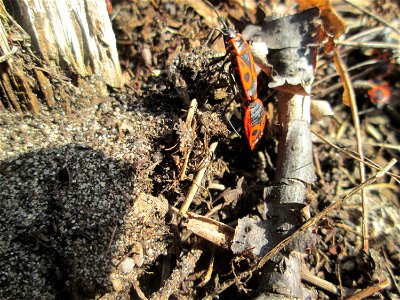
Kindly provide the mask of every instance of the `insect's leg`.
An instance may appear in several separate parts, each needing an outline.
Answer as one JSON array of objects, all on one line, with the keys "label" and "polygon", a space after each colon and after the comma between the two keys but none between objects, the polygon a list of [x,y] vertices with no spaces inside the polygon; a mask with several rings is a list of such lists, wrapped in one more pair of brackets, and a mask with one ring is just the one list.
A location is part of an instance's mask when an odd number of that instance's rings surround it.
[{"label": "insect's leg", "polygon": [[[236,107],[235,105],[232,110],[231,106],[232,102],[236,99],[238,94],[236,88],[235,90],[236,83],[232,74],[231,72],[229,75],[229,79],[231,92],[234,96],[229,102],[226,106],[226,107],[224,111],[225,118],[228,123],[232,129],[237,135],[240,139],[242,137],[233,125],[230,120],[232,116],[233,115],[234,115],[239,119],[241,118],[240,113]],[[231,111],[227,111],[230,110],[231,108]]]},{"label": "insect's leg", "polygon": [[[209,65],[210,66],[214,64],[222,61],[225,60],[217,76],[219,78],[225,65],[229,60],[227,58],[227,54],[223,56],[215,58]],[[206,89],[202,94],[203,97],[209,92],[211,88],[215,86],[216,83],[212,83],[214,84],[209,84]],[[205,78],[202,78],[202,80],[209,81],[210,77],[212,73],[210,72],[209,71]]]},{"label": "insect's leg", "polygon": [[[206,45],[213,44],[221,35],[222,34],[220,30],[216,28],[213,28],[208,36],[206,41],[205,44]],[[215,32],[216,31],[218,31],[219,32],[217,36],[215,38],[211,39],[213,36]]]},{"label": "insect's leg", "polygon": [[[229,85],[231,92],[233,96],[229,103],[227,107],[229,107],[232,102],[236,99],[240,99],[239,95],[239,91],[237,89],[237,84],[233,75],[231,71],[229,74]],[[236,116],[240,119],[240,114],[237,110],[236,107],[234,111],[234,112]]]},{"label": "insect's leg", "polygon": [[[220,62],[225,60],[228,61],[227,56],[228,58],[229,53],[226,54],[222,56],[213,58],[210,63],[209,65],[211,66],[216,64],[220,63]],[[224,64],[226,63],[225,61]]]}]

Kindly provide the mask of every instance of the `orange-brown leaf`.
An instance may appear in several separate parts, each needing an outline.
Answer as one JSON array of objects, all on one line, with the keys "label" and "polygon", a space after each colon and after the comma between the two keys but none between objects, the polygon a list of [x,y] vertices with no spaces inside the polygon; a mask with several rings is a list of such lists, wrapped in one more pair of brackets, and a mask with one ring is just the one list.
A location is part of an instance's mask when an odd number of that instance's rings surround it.
[{"label": "orange-brown leaf", "polygon": [[342,80],[344,89],[342,103],[350,107],[355,104],[355,95],[353,87],[351,83],[351,80],[344,63],[340,56],[340,55],[336,48],[334,51],[334,56],[333,56],[336,68],[338,73]]},{"label": "orange-brown leaf", "polygon": [[191,7],[201,16],[202,16],[207,24],[208,25],[213,28],[219,28],[220,26],[216,12],[214,10],[209,4],[202,1],[196,0],[178,0],[177,2],[180,4],[186,5]]},{"label": "orange-brown leaf", "polygon": [[303,10],[314,7],[318,7],[320,9],[324,27],[325,31],[336,38],[338,38],[345,30],[345,23],[341,17],[337,14],[335,10],[332,6],[331,0],[297,0],[298,3],[301,10]]}]

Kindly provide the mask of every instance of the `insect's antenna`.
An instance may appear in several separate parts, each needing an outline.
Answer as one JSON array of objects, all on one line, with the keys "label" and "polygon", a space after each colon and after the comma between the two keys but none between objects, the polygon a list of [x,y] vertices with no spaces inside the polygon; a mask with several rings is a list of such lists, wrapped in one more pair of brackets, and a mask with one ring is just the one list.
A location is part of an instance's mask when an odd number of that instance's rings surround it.
[{"label": "insect's antenna", "polygon": [[217,15],[218,17],[218,19],[224,28],[228,28],[227,24],[225,23],[223,19],[219,14],[215,7],[207,0],[202,0],[211,8],[212,8]]}]

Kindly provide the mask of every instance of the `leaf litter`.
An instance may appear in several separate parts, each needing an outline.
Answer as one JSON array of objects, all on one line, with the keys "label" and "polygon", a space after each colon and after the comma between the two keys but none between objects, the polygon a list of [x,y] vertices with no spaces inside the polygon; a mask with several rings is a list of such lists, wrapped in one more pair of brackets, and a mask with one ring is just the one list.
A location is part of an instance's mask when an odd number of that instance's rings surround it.
[{"label": "leaf litter", "polygon": [[[231,241],[244,242],[239,235],[231,236],[235,227],[264,221],[266,207],[263,203],[263,188],[272,185],[276,164],[277,119],[269,120],[268,133],[256,152],[249,151],[243,139],[233,132],[232,125],[242,136],[239,104],[230,101],[234,96],[227,73],[220,62],[213,64],[213,59],[222,55],[224,48],[204,44],[217,18],[204,20],[201,13],[187,1],[176,2],[162,1],[121,1],[113,6],[119,12],[113,21],[126,87],[100,98],[94,89],[71,98],[71,112],[66,113],[63,107],[43,112],[37,117],[1,111],[0,191],[1,199],[1,253],[0,294],[2,298],[53,298],[66,297],[89,298],[169,298],[202,298],[219,289],[221,298],[245,298],[258,296],[257,274],[239,283],[236,275],[252,266],[255,259],[250,245],[234,254],[225,246]],[[311,227],[315,234],[301,258],[305,281],[317,288],[319,299],[351,295],[356,291],[372,289],[384,297],[395,298],[399,296],[398,283],[399,241],[398,165],[386,177],[364,189],[368,197],[369,254],[362,254],[362,225],[360,197],[356,194]],[[332,6],[347,24],[347,31],[335,42],[346,64],[349,78],[353,85],[359,111],[370,110],[358,116],[365,158],[382,167],[393,158],[399,158],[399,117],[398,49],[363,47],[377,41],[388,46],[399,38],[395,31],[344,1]],[[360,181],[355,134],[350,110],[341,104],[342,84],[335,70],[332,54],[320,50],[315,79],[311,92],[313,99],[328,101],[335,115],[311,122],[314,164],[318,178],[307,192],[309,214],[314,217],[334,202],[344,198]],[[225,1],[217,8],[241,31],[246,23],[246,13],[257,26],[261,22],[263,13],[273,8],[262,2],[248,10],[238,1]],[[391,91],[390,100],[381,108],[373,104],[366,88],[359,88],[358,82],[373,80],[385,80]],[[399,7],[389,0],[379,5],[374,2],[368,7],[370,12],[393,24]],[[187,211],[185,227],[180,226],[178,213],[197,175],[205,168]],[[267,86],[271,79],[265,79],[263,97],[275,116],[278,104],[274,94]],[[226,232],[221,249],[206,241],[215,232]],[[212,230],[199,238],[188,229],[196,221],[197,228]],[[187,115],[192,99],[197,99],[197,108],[188,123]],[[238,288],[222,289],[227,282],[237,283]],[[365,178],[370,178],[376,171],[368,166]],[[375,29],[380,29],[374,35],[361,35]],[[325,280],[325,285],[319,286],[315,277]],[[210,148],[216,141],[218,145],[210,156]],[[260,230],[259,244],[266,243]],[[357,42],[346,47],[343,41]],[[393,284],[377,286],[388,280]],[[223,97],[215,97],[217,89]],[[257,19],[251,9],[257,9]],[[184,164],[187,169],[181,177]]]}]

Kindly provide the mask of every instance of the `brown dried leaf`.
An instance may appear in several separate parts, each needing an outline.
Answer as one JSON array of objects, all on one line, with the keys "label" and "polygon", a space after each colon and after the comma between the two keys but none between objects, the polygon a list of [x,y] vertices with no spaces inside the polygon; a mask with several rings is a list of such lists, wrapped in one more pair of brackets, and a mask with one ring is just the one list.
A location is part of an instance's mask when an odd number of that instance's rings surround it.
[{"label": "brown dried leaf", "polygon": [[338,73],[342,80],[344,89],[342,101],[344,105],[351,107],[351,103],[355,103],[355,96],[353,87],[351,83],[351,80],[344,63],[336,49],[334,51],[334,56],[333,56],[336,68]]},{"label": "brown dried leaf", "polygon": [[224,199],[225,203],[225,205],[232,205],[232,204],[237,202],[243,195],[244,194],[244,190],[246,190],[247,185],[244,179],[244,177],[240,177],[238,181],[236,187],[237,188],[231,189],[232,188],[228,188],[215,200],[222,198]]},{"label": "brown dried leaf", "polygon": [[228,9],[229,16],[236,20],[239,20],[244,19],[248,20],[252,23],[256,23],[257,2],[254,0],[228,0],[229,4]]},{"label": "brown dried leaf", "polygon": [[220,26],[216,12],[213,9],[210,5],[202,1],[198,0],[178,0],[175,2],[182,5],[186,5],[192,7],[198,14],[204,18],[204,20],[207,24],[209,26],[213,28],[219,28]]},{"label": "brown dried leaf", "polygon": [[345,23],[341,17],[337,14],[335,10],[332,6],[331,0],[297,0],[298,3],[301,10],[308,9],[313,7],[317,7],[320,9],[324,27],[325,31],[336,38],[338,38],[341,34],[345,32]]},{"label": "brown dried leaf", "polygon": [[234,4],[238,5],[243,9],[244,9],[252,14],[255,14],[257,10],[257,7],[258,5],[256,0],[245,0],[247,1],[239,0],[229,0],[228,2],[232,4]]}]

